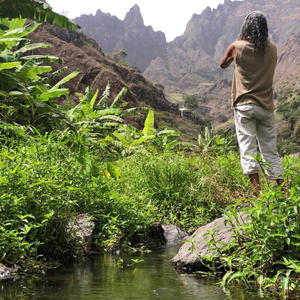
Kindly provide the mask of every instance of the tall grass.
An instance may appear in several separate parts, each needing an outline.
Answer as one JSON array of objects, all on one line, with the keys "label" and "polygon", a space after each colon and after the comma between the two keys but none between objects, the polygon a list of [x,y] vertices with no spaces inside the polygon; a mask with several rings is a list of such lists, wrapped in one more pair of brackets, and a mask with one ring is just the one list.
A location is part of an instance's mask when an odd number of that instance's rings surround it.
[{"label": "tall grass", "polygon": [[163,152],[154,154],[144,149],[131,156],[124,159],[118,162],[118,166],[122,171],[122,176],[120,180],[116,182],[112,182],[110,188],[135,197],[137,201],[144,203],[151,203],[155,208],[157,215],[162,222],[177,224],[189,231],[191,231],[221,215],[222,208],[234,201],[236,196],[245,196],[249,195],[249,187],[248,183],[242,175],[237,154],[233,152],[218,156],[205,154],[187,154],[184,152]]}]

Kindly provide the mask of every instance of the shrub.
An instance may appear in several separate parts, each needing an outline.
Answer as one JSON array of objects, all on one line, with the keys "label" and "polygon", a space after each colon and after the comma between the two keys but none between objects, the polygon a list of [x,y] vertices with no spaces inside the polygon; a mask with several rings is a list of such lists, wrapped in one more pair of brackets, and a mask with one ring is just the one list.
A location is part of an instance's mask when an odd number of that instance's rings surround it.
[{"label": "shrub", "polygon": [[234,233],[234,240],[229,244],[216,243],[214,239],[210,241],[213,251],[217,252],[221,264],[225,272],[222,283],[225,287],[231,282],[236,282],[265,289],[270,287],[282,290],[285,298],[290,293],[299,291],[300,287],[300,254],[299,250],[300,242],[300,217],[299,213],[300,207],[300,187],[299,165],[292,165],[288,157],[286,163],[286,192],[283,192],[278,188],[269,187],[265,192],[261,193],[259,199],[249,199],[241,210],[246,213],[249,222],[235,226],[236,222],[231,222],[232,218],[238,222],[238,213],[241,209],[239,200],[229,209],[225,211]]}]

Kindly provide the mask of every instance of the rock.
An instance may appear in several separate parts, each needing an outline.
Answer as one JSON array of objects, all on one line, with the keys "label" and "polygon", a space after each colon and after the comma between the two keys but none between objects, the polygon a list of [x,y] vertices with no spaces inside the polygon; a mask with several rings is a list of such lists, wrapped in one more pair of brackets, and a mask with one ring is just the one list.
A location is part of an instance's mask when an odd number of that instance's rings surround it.
[{"label": "rock", "polygon": [[0,264],[0,280],[11,279],[11,278],[15,278],[18,271],[19,271],[19,267],[15,266],[16,267],[8,267],[1,263]]},{"label": "rock", "polygon": [[[209,231],[216,229],[216,242],[228,243],[233,240],[232,231],[230,225],[225,225],[224,222],[226,219],[226,217],[221,217],[208,224],[203,226],[196,230],[194,234],[189,238],[194,242],[188,242],[184,243],[177,254],[172,260],[173,264],[178,268],[185,270],[190,271],[205,269],[205,266],[201,262],[199,258],[204,256],[208,256],[212,255],[212,254],[208,247],[207,240],[210,237],[205,237],[205,234]],[[244,213],[240,213],[239,218],[239,223],[245,223],[247,219],[246,215]]]},{"label": "rock", "polygon": [[188,236],[187,232],[181,230],[181,229],[174,225],[162,225],[163,233],[167,244],[172,244],[170,245],[179,244],[184,238]]},{"label": "rock", "polygon": [[84,246],[83,247],[79,249],[84,253],[82,254],[87,254],[89,250],[91,243],[93,230],[95,226],[92,216],[86,213],[87,214],[81,214],[73,218],[68,224],[68,229],[71,233],[73,237],[79,241],[80,245]]}]

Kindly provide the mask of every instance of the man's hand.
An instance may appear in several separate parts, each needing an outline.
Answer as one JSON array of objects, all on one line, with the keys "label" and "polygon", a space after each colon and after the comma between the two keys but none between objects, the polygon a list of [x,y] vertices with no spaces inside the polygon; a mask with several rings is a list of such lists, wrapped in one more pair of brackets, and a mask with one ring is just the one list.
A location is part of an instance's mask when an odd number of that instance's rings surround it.
[{"label": "man's hand", "polygon": [[220,62],[220,67],[224,69],[228,67],[232,62],[235,59],[236,55],[236,50],[234,45],[232,44],[231,44],[226,51],[225,55],[223,57]]}]

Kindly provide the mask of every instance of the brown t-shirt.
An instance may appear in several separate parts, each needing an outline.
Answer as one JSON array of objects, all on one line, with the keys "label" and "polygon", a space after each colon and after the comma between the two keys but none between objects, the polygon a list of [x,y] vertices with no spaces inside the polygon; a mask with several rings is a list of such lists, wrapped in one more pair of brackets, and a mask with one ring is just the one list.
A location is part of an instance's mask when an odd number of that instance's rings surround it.
[{"label": "brown t-shirt", "polygon": [[277,48],[269,39],[264,51],[255,49],[253,45],[247,41],[239,40],[233,43],[236,49],[235,67],[233,76],[232,91],[232,106],[237,106],[252,103],[259,105],[268,110],[274,110],[273,95],[273,78],[277,60]]}]

